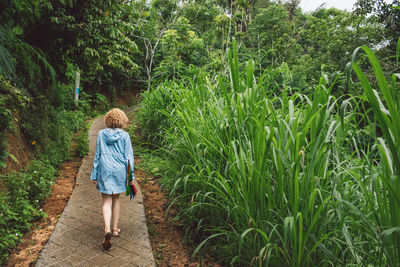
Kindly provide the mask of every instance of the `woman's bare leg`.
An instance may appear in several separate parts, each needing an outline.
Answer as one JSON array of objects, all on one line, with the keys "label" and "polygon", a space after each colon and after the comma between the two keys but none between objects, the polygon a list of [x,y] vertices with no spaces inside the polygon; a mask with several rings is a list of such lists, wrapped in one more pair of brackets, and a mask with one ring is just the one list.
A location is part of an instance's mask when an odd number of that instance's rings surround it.
[{"label": "woman's bare leg", "polygon": [[103,215],[105,228],[105,233],[110,232],[110,225],[112,214],[112,207],[113,199],[111,195],[103,194],[102,192],[103,208],[102,206],[103,211]]},{"label": "woman's bare leg", "polygon": [[[113,194],[112,197],[112,218],[113,230],[118,230],[118,224],[120,212],[120,207],[119,194]],[[114,232],[113,233],[114,235]]]}]

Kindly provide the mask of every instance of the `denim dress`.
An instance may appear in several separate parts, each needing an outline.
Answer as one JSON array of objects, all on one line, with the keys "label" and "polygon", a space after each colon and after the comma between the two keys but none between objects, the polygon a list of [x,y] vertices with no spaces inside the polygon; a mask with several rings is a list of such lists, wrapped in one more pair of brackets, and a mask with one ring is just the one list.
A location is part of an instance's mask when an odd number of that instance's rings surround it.
[{"label": "denim dress", "polygon": [[133,151],[130,139],[129,134],[123,130],[118,128],[114,129],[110,128],[106,128],[98,132],[95,157],[90,180],[97,181],[97,188],[99,192],[106,194],[117,194],[125,192],[126,188],[126,181],[128,161],[130,162],[132,173],[134,164]]}]

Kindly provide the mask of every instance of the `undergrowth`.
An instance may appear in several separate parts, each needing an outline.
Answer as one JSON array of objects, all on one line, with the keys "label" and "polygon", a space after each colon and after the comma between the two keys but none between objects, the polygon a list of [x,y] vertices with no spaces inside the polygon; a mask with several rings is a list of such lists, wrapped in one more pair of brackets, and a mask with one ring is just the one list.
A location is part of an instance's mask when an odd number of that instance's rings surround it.
[{"label": "undergrowth", "polygon": [[[84,105],[78,109],[74,110],[56,109],[47,108],[47,114],[40,113],[33,115],[29,118],[25,119],[22,127],[27,132],[25,135],[28,140],[34,140],[36,156],[29,166],[18,171],[0,175],[0,183],[3,187],[0,191],[0,265],[7,259],[11,250],[18,245],[21,240],[24,233],[29,231],[32,222],[46,216],[41,207],[49,196],[51,192],[51,185],[54,184],[60,164],[66,160],[70,160],[74,156],[83,157],[89,152],[89,147],[88,132],[92,121],[87,121],[88,115],[95,116],[102,113],[103,111],[93,110],[87,113]],[[74,151],[70,151],[70,147],[73,141],[77,144]],[[73,139],[73,132],[79,132],[78,136]],[[35,123],[37,121],[43,128],[40,130]]]},{"label": "undergrowth", "polygon": [[4,262],[8,257],[9,252],[20,242],[24,233],[30,229],[31,222],[46,216],[46,214],[42,212],[41,207],[51,191],[51,186],[55,181],[58,168],[62,162],[71,158],[70,152],[68,153],[72,138],[72,132],[83,126],[85,116],[82,112],[76,111],[59,111],[53,110],[51,116],[58,118],[45,130],[52,133],[41,141],[43,145],[37,149],[38,156],[31,163],[29,167],[0,176],[0,182],[4,187],[0,192],[0,263]]},{"label": "undergrowth", "polygon": [[[144,139],[140,137],[138,137],[135,133],[137,126],[138,121],[136,120],[132,122],[127,130],[131,138],[134,148],[134,154],[142,158],[140,163],[135,163],[135,168],[143,169],[147,173],[151,173],[154,177],[161,178],[160,182],[164,187],[169,188],[172,186],[167,182],[171,180],[167,178],[176,174],[176,167],[172,159],[169,155],[168,151],[161,148],[158,149]],[[134,117],[137,117],[137,111]]]}]

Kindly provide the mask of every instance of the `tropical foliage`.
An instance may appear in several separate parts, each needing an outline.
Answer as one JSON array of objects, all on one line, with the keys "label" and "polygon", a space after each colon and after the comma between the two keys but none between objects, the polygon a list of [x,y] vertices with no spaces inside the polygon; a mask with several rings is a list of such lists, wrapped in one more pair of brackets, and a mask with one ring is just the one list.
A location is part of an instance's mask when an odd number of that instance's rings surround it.
[{"label": "tropical foliage", "polygon": [[[6,167],[6,159],[16,156],[7,154],[7,134],[20,129],[26,142],[35,152],[36,161],[26,170],[15,173],[2,173],[0,212],[5,215],[0,225],[21,225],[3,230],[0,249],[1,261],[29,227],[29,221],[41,216],[39,203],[46,197],[58,164],[63,161],[74,131],[82,130],[78,140],[79,156],[87,152],[87,131],[83,120],[105,111],[127,92],[143,90],[138,117],[142,138],[156,152],[142,157],[151,161],[151,171],[164,176],[163,182],[170,193],[171,205],[175,205],[188,238],[197,244],[194,254],[212,251],[220,263],[238,265],[283,265],[287,266],[340,265],[398,266],[400,257],[400,161],[399,66],[400,44],[399,1],[357,1],[353,12],[321,7],[311,13],[299,9],[299,0],[273,1],[158,0],[144,1],[13,0],[0,2],[0,169]],[[74,103],[74,81],[78,69],[81,74],[80,99]],[[26,181],[32,189],[22,194],[18,184]],[[46,175],[38,177],[31,173],[48,167]],[[36,194],[39,205],[30,201],[30,194]],[[15,206],[5,205],[12,199]]]}]

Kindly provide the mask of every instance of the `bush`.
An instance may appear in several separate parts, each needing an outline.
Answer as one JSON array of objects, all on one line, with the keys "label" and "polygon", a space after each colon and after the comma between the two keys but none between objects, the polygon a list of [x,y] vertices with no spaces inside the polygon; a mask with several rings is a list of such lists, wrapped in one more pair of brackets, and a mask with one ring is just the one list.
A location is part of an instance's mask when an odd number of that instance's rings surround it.
[{"label": "bush", "polygon": [[41,211],[40,207],[44,202],[46,198],[50,195],[50,187],[55,178],[56,170],[52,165],[47,162],[34,160],[31,165],[27,170],[16,172],[6,175],[0,175],[1,183],[4,184],[7,190],[0,192],[0,255],[0,264],[7,259],[9,251],[17,245],[25,232],[29,230],[31,225],[30,222],[43,217],[44,213]]},{"label": "bush", "polygon": [[92,123],[88,123],[80,132],[78,136],[76,141],[77,145],[75,152],[75,155],[81,158],[82,158],[88,154],[89,150],[89,137],[88,135],[91,124]]},{"label": "bush", "polygon": [[30,221],[43,215],[41,211],[35,208],[33,204],[26,198],[26,194],[23,192],[18,192],[22,195],[15,196],[1,191],[0,194],[0,265],[8,258],[8,252],[19,243],[23,235],[23,233],[30,229]]}]

